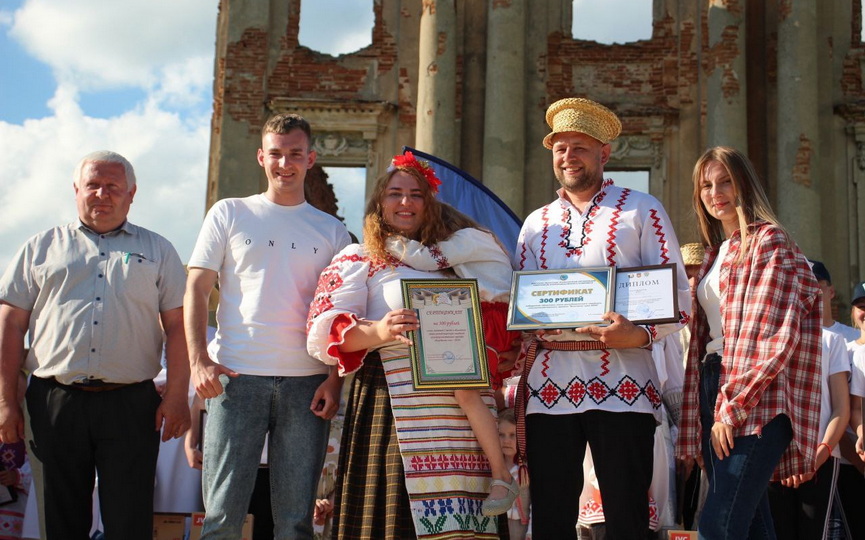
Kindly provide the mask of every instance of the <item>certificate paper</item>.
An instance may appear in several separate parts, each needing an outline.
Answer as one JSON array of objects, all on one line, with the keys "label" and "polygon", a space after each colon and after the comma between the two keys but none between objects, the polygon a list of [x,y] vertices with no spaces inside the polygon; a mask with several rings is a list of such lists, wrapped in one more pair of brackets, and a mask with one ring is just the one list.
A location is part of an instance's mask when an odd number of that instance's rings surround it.
[{"label": "certificate paper", "polygon": [[615,311],[636,324],[656,324],[674,322],[679,321],[676,273],[677,269],[675,264],[662,265],[634,268],[622,268],[617,270],[616,275],[615,300]]},{"label": "certificate paper", "polygon": [[405,306],[417,313],[419,320],[419,330],[410,333],[409,337],[413,343],[410,349],[413,385],[416,390],[468,388],[488,388],[490,384],[477,283],[474,279],[431,280],[419,279],[403,279],[401,283]]},{"label": "certificate paper", "polygon": [[609,323],[600,317],[605,313],[611,310],[612,300],[610,285],[614,283],[614,269],[609,267],[532,271],[520,271],[514,272],[508,316],[507,330],[522,330],[546,328],[571,328],[590,325],[605,325]]}]

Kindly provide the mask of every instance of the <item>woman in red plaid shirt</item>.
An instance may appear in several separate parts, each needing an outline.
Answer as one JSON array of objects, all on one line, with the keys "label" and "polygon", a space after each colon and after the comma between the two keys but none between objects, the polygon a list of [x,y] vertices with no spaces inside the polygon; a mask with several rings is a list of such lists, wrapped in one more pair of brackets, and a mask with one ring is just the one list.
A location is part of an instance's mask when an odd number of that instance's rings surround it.
[{"label": "woman in red plaid shirt", "polygon": [[715,539],[776,538],[767,495],[769,480],[813,473],[820,411],[821,304],[818,285],[803,254],[777,220],[750,162],[742,153],[729,147],[714,147],[705,152],[694,168],[694,206],[707,254],[698,278],[689,357],[687,361],[678,455],[697,459],[709,475],[709,493],[699,522],[699,538]]}]

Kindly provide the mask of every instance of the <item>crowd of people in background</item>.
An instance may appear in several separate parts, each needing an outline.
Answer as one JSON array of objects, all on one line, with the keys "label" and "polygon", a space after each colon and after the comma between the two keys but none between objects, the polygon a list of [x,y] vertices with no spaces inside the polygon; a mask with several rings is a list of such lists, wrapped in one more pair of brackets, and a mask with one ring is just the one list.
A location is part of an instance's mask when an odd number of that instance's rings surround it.
[{"label": "crowd of people in background", "polygon": [[[613,111],[587,98],[566,98],[549,105],[546,118],[557,197],[525,218],[516,246],[503,246],[494,233],[436,197],[441,181],[429,164],[407,152],[394,157],[369,194],[360,242],[336,216],[336,201],[316,160],[309,123],[297,114],[276,114],[264,123],[257,159],[267,179],[267,190],[249,197],[221,199],[208,211],[186,271],[170,241],[127,220],[137,187],[133,166],[117,152],[101,151],[84,156],[72,175],[79,220],[38,233],[24,244],[0,280],[0,538],[21,538],[27,521],[39,521],[39,537],[51,539],[119,538],[150,539],[153,511],[205,511],[201,539],[239,539],[248,513],[253,513],[256,538],[363,538],[650,539],[669,529],[696,529],[706,539],[865,539],[865,439],[861,409],[865,390],[865,282],[852,289],[850,327],[836,321],[836,290],[826,265],[806,257],[776,217],[749,159],[736,148],[711,147],[697,160],[691,181],[700,242],[681,247],[663,205],[652,195],[618,186],[603,173],[622,123]],[[674,264],[676,314],[663,322],[634,322],[612,308],[591,324],[520,332],[507,329],[512,272],[654,267]],[[417,389],[413,384],[410,348],[421,324],[417,312],[403,302],[401,279],[476,279],[491,382],[489,389]],[[179,461],[190,475],[172,472]]]}]

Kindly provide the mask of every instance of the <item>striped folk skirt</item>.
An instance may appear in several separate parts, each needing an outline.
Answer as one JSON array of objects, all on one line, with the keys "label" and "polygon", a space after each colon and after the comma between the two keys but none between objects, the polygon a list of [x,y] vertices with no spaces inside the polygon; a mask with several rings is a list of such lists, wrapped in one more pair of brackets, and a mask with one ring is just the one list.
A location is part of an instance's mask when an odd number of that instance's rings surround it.
[{"label": "striped folk skirt", "polygon": [[[454,400],[452,391],[417,392],[412,389],[408,352],[403,349],[395,356],[393,350],[383,351],[383,361],[368,356],[355,376],[347,405],[341,448],[336,503],[335,529],[338,538],[402,539],[415,537],[430,540],[469,538],[498,539],[496,519],[481,515],[481,504],[489,491],[490,469],[464,414]],[[483,395],[486,402],[494,410],[493,394],[488,391]]]}]

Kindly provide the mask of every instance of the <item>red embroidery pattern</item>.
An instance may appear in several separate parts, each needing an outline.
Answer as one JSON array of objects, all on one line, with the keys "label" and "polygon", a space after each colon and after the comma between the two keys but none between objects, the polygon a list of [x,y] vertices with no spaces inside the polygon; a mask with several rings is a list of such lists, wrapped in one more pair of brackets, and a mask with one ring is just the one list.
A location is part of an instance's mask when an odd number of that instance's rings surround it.
[{"label": "red embroidery pattern", "polygon": [[451,454],[451,455],[433,455],[413,456],[409,460],[412,471],[429,471],[433,470],[438,471],[465,470],[489,470],[488,460],[482,455]]},{"label": "red embroidery pattern", "polygon": [[634,403],[641,393],[641,390],[634,380],[629,377],[625,377],[619,384],[616,389],[616,393],[622,400],[630,405]]},{"label": "red embroidery pattern", "polygon": [[685,325],[689,324],[690,320],[690,316],[685,312],[684,311],[680,311],[680,317],[679,321],[680,323]]},{"label": "red embroidery pattern", "polygon": [[618,228],[620,217],[625,203],[631,192],[631,189],[624,188],[612,214],[608,235],[607,253],[608,251],[607,261],[610,266],[615,266],[616,233]]},{"label": "red embroidery pattern", "polygon": [[[592,497],[580,508],[579,517],[581,523],[593,524],[606,522],[602,503],[597,501]],[[657,527],[659,518],[657,504],[653,498],[649,495],[649,524],[652,531]]]},{"label": "red embroidery pattern", "polygon": [[393,256],[389,254],[385,261],[378,260],[374,261],[367,257],[363,257],[359,260],[369,261],[368,278],[372,278],[377,273],[389,267],[394,268],[402,266],[409,266]]},{"label": "red embroidery pattern", "polygon": [[656,235],[661,248],[661,263],[666,265],[669,261],[669,252],[666,240],[665,234],[662,227],[660,218],[656,209],[650,209],[650,215],[653,221],[653,226],[656,230]]},{"label": "red embroidery pattern", "polygon": [[649,332],[651,337],[651,340],[653,343],[658,340],[657,329],[655,325],[647,325],[646,327]]},{"label": "red embroidery pattern", "polygon": [[344,283],[338,272],[337,264],[333,263],[324,270],[320,276],[317,287],[310,307],[310,311],[307,322],[307,332],[311,328],[313,320],[319,315],[331,309],[333,306],[331,299],[333,291],[339,288]]},{"label": "red embroidery pattern", "polygon": [[530,386],[526,386],[532,396],[540,400],[548,409],[553,407],[564,398],[575,407],[579,407],[587,396],[596,404],[600,404],[612,398],[616,398],[629,406],[633,406],[644,395],[655,410],[661,406],[661,396],[657,389],[651,381],[647,381],[645,386],[641,387],[634,379],[628,376],[623,376],[613,389],[604,381],[596,376],[587,383],[575,377],[564,390],[547,378],[538,390]]},{"label": "red embroidery pattern", "polygon": [[603,350],[601,353],[601,363],[602,361],[601,367],[602,371],[601,372],[601,376],[605,376],[609,374],[610,354],[609,350]]},{"label": "red embroidery pattern", "polygon": [[543,358],[541,362],[542,369],[541,371],[541,375],[548,378],[548,371],[550,367],[549,363],[550,355],[549,351],[544,351],[537,354],[543,354]]},{"label": "red embroidery pattern", "polygon": [[548,237],[549,217],[548,215],[549,211],[549,205],[542,208],[542,219],[543,223],[540,253],[538,255],[538,267],[541,269],[547,269],[546,260],[546,256],[545,256]]},{"label": "red embroidery pattern", "polygon": [[610,394],[610,388],[603,382],[596,378],[589,382],[587,387],[589,395],[594,402],[600,403],[606,400]]},{"label": "red embroidery pattern", "polygon": [[644,389],[644,393],[649,400],[652,404],[654,408],[659,408],[662,402],[662,399],[660,394],[654,386],[648,386]]},{"label": "red embroidery pattern", "polygon": [[431,246],[430,245],[429,250],[431,255],[437,263],[438,269],[443,269],[452,267],[448,260],[444,255],[440,248],[437,244],[435,244]]},{"label": "red embroidery pattern", "polygon": [[378,261],[374,262],[368,257],[357,254],[341,255],[333,260],[330,265],[323,270],[320,276],[314,296],[310,306],[310,311],[307,323],[307,332],[311,328],[313,319],[332,308],[333,304],[331,300],[333,292],[343,285],[343,281],[339,271],[345,263],[369,262],[368,278],[372,277],[378,272],[388,267],[406,266],[397,259],[391,256],[385,261]]},{"label": "red embroidery pattern", "polygon": [[578,380],[571,384],[568,388],[566,392],[568,398],[571,402],[576,403],[580,403],[585,397],[587,390],[586,386],[580,381]]},{"label": "red embroidery pattern", "polygon": [[538,397],[549,407],[553,406],[559,400],[562,395],[562,391],[555,384],[548,380],[546,384],[542,388],[538,394]]}]

